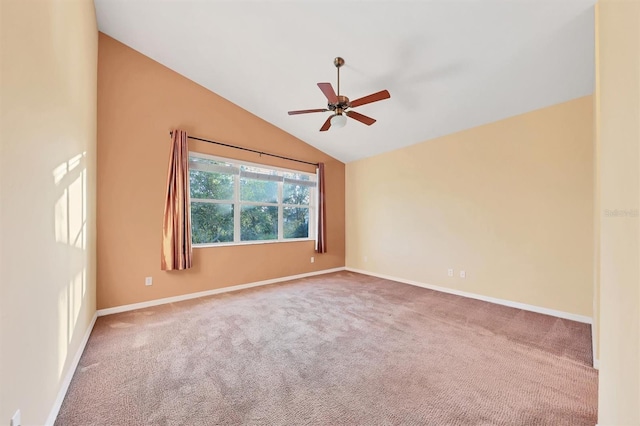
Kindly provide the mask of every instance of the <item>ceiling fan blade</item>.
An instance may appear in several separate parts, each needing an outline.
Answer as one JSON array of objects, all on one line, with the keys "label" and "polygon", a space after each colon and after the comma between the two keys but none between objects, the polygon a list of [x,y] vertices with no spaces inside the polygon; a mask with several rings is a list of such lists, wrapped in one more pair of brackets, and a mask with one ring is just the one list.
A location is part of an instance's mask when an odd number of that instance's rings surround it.
[{"label": "ceiling fan blade", "polygon": [[334,116],[329,116],[327,120],[325,122],[320,129],[320,131],[328,131],[331,126],[331,118]]},{"label": "ceiling fan blade", "polygon": [[332,83],[318,83],[318,86],[323,93],[331,104],[335,104],[339,101],[338,100],[337,96],[331,84]]},{"label": "ceiling fan blade", "polygon": [[379,92],[360,98],[350,102],[350,107],[352,108],[366,104],[386,99],[390,98],[390,93],[386,90],[384,90]]},{"label": "ceiling fan blade", "polygon": [[349,117],[361,122],[369,126],[376,122],[376,120],[372,118],[356,112],[354,111],[348,111],[344,113]]},{"label": "ceiling fan blade", "polygon": [[300,110],[290,111],[289,110],[288,115],[293,115],[310,113],[323,112],[330,111],[327,109],[311,109],[307,110]]}]

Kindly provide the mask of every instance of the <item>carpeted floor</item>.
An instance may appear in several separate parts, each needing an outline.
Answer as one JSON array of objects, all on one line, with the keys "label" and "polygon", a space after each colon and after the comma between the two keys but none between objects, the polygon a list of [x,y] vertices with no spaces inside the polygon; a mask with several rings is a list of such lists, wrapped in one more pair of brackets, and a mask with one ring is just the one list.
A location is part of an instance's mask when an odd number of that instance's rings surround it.
[{"label": "carpeted floor", "polygon": [[582,324],[348,272],[341,272],[258,288],[219,295],[98,318],[55,425],[59,425],[449,425],[596,425],[597,416],[597,371],[591,368],[590,326]]}]

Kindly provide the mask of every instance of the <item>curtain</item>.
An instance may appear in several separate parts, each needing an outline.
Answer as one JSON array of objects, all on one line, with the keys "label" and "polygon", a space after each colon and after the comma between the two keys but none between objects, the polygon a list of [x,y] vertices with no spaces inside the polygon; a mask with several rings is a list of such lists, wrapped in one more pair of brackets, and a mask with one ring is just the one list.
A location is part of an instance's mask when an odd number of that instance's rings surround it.
[{"label": "curtain", "polygon": [[161,263],[161,270],[181,270],[190,268],[192,263],[191,226],[189,190],[188,143],[187,132],[175,129],[172,134],[171,150],[167,180],[167,188],[164,211],[163,232]]},{"label": "curtain", "polygon": [[317,217],[318,221],[317,225],[316,248],[316,253],[326,253],[327,249],[326,244],[326,218],[325,195],[324,163],[319,163],[317,171],[318,203],[317,207],[318,211]]}]

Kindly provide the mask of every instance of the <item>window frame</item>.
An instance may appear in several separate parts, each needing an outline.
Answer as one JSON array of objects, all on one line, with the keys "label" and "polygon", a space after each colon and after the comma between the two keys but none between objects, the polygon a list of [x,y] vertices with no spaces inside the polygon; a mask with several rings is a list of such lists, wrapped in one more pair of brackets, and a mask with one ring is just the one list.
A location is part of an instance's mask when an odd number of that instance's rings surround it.
[{"label": "window frame", "polygon": [[[191,170],[191,158],[194,157],[227,163],[237,169],[238,173],[233,174],[233,186],[234,190],[232,199],[223,200],[195,198],[191,198],[191,193],[189,193],[189,205],[191,210],[192,203],[231,204],[233,208],[234,225],[233,232],[233,241],[212,243],[194,243],[192,235],[192,244],[193,248],[214,247],[259,244],[284,243],[316,240],[318,195],[317,184],[317,174],[299,170],[291,169],[212,155],[195,151],[189,151],[189,177]],[[260,240],[241,240],[241,212],[243,206],[267,206],[278,207],[278,233],[276,239]],[[275,171],[282,174],[283,178],[277,181],[277,202],[243,201],[241,197],[241,174],[242,166],[260,168]],[[303,174],[308,176],[313,185],[309,185],[309,204],[298,204],[284,203],[284,185],[288,183],[284,177],[285,173]],[[309,214],[308,237],[284,238],[284,211],[286,207],[301,208],[307,208]]]}]

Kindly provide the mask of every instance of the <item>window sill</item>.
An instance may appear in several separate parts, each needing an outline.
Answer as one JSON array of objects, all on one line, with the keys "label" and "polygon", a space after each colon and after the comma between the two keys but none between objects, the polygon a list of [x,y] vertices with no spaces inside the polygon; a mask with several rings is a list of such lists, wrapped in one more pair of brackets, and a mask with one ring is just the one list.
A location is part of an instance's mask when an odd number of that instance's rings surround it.
[{"label": "window sill", "polygon": [[216,243],[208,244],[194,244],[191,246],[195,249],[206,248],[225,247],[240,246],[253,245],[276,244],[285,243],[306,242],[310,241],[315,242],[315,239],[311,238],[297,238],[299,239],[277,240],[263,240],[255,241],[233,242]]}]

